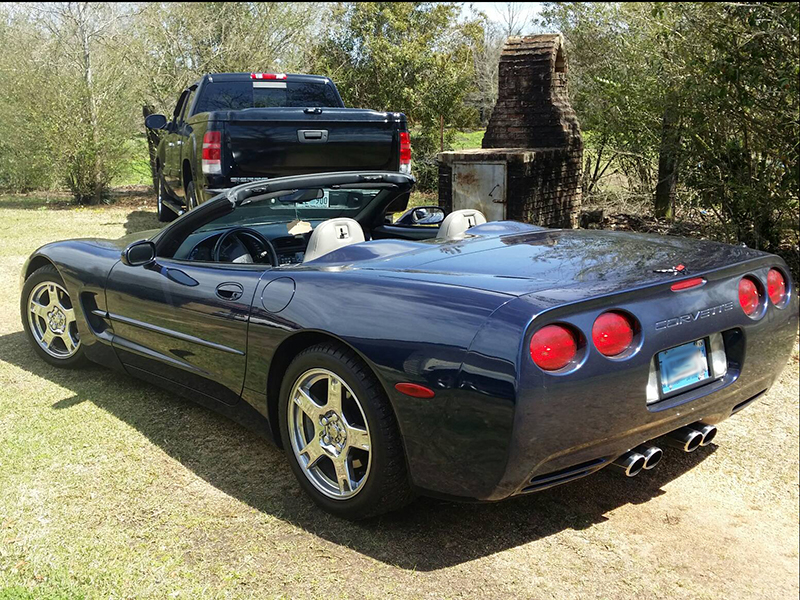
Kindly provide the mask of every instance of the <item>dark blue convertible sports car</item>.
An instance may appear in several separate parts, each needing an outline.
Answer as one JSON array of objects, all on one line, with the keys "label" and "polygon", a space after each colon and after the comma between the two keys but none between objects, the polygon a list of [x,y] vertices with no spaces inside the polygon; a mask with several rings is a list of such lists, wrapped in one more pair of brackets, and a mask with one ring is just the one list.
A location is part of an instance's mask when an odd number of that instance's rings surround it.
[{"label": "dark blue convertible sports car", "polygon": [[74,367],[90,360],[171,388],[267,434],[284,449],[301,485],[322,508],[348,518],[363,518],[397,508],[418,494],[489,501],[541,490],[613,465],[630,477],[657,464],[663,442],[691,451],[712,441],[717,424],[754,401],[772,385],[790,355],[798,325],[798,301],[786,264],[779,257],[746,248],[702,241],[618,232],[546,229],[515,222],[487,222],[478,211],[456,211],[443,218],[432,206],[393,223],[389,215],[404,210],[414,179],[403,174],[358,172],[290,177],[242,185],[183,215],[164,229],[114,240],[84,239],[49,244],[36,251],[24,266],[21,308],[23,325],[38,355],[54,366]]}]

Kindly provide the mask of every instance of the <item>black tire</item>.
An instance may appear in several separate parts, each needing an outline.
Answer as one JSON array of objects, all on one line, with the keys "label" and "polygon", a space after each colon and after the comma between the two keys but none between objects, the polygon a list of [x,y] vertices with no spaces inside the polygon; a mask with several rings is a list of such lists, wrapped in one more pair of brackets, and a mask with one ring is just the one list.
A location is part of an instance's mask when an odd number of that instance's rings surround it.
[{"label": "black tire", "polygon": [[196,193],[195,185],[193,181],[189,181],[186,187],[186,199],[187,211],[196,208],[198,204]]},{"label": "black tire", "polygon": [[[79,343],[74,354],[65,358],[59,358],[50,354],[41,347],[31,328],[29,317],[29,304],[32,291],[43,283],[53,283],[65,289],[63,280],[55,267],[51,265],[47,265],[38,269],[27,278],[22,288],[20,304],[20,308],[23,327],[27,337],[37,355],[52,366],[63,368],[78,368],[86,365],[88,361],[85,356],[83,346]],[[76,302],[71,302],[72,310],[77,311]]]},{"label": "black tire", "polygon": [[[280,392],[279,414],[282,442],[292,470],[301,486],[316,504],[328,512],[345,519],[358,520],[376,516],[398,509],[412,501],[415,497],[409,481],[401,437],[390,403],[379,381],[363,361],[353,351],[334,343],[324,343],[309,348],[298,354],[286,370]],[[293,450],[289,431],[288,414],[291,392],[296,382],[307,372],[316,369],[324,369],[333,373],[347,385],[357,397],[363,410],[370,437],[371,462],[368,476],[359,492],[355,496],[345,499],[336,499],[326,496],[311,483]]]},{"label": "black tire", "polygon": [[169,208],[163,205],[163,200],[166,193],[164,187],[162,174],[159,170],[157,174],[157,183],[158,189],[156,190],[157,198],[157,213],[159,222],[169,222],[174,221],[177,217],[176,213]]}]

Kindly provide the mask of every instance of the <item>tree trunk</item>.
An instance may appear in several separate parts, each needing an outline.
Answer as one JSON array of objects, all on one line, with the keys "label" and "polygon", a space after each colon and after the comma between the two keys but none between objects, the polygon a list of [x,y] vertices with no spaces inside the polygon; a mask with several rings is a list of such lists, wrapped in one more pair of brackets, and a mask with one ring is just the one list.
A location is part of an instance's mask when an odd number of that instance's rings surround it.
[{"label": "tree trunk", "polygon": [[658,177],[655,195],[655,217],[660,218],[666,218],[671,220],[673,216],[678,177],[680,134],[676,107],[670,104],[664,111],[659,159]]}]

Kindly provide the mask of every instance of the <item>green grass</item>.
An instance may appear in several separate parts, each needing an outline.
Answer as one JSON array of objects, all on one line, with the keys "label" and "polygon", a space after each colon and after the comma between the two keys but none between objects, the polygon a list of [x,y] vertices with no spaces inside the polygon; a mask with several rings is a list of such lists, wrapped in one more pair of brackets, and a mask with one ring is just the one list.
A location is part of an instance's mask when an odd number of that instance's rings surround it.
[{"label": "green grass", "polygon": [[150,201],[136,196],[121,204],[98,208],[65,207],[44,197],[0,197],[0,426],[0,600],[82,598],[538,598],[565,597],[730,598],[798,597],[798,369],[797,354],[770,394],[720,427],[718,445],[687,456],[670,450],[659,468],[631,481],[604,472],[562,487],[498,504],[458,504],[422,499],[403,511],[372,522],[351,524],[323,514],[300,492],[280,451],[245,429],[212,412],[144,383],[98,367],[77,371],[57,370],[37,359],[20,329],[18,274],[27,255],[44,242],[79,236],[115,237],[157,225]]},{"label": "green grass", "polygon": [[481,148],[485,130],[481,129],[482,130],[468,131],[461,131],[457,132],[452,145],[454,150],[460,150]]}]

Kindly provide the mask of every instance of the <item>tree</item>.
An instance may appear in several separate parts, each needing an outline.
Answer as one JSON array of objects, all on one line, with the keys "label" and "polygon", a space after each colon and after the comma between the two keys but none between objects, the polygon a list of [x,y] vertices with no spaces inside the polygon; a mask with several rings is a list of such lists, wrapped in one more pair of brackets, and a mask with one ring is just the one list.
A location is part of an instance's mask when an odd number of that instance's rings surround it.
[{"label": "tree", "polygon": [[[800,134],[800,6],[796,3],[550,3],[544,13],[545,22],[566,33],[571,66],[571,88],[589,149],[597,161],[586,190],[590,193],[611,164],[652,195],[655,215],[669,217],[673,204],[686,208],[698,207],[716,217],[723,239],[785,254],[797,272],[798,164],[798,138]],[[785,241],[793,236],[795,249],[786,253]],[[647,175],[657,166],[657,178]]]},{"label": "tree", "polygon": [[332,76],[347,105],[406,113],[411,129],[416,174],[422,188],[436,187],[434,154],[438,151],[441,120],[448,126],[462,126],[475,121],[476,115],[463,103],[474,82],[474,64],[472,50],[484,32],[477,21],[458,22],[461,7],[455,3],[409,2],[348,2],[335,4],[325,22],[329,24],[318,43],[312,50],[310,61],[312,70]]},{"label": "tree", "polygon": [[303,70],[306,44],[318,20],[318,6],[310,3],[256,2],[222,3],[216,2],[177,2],[173,3],[147,3],[133,26],[133,47],[126,57],[130,67],[141,79],[141,101],[160,112],[171,112],[182,88],[207,73],[223,72],[278,71]]}]

